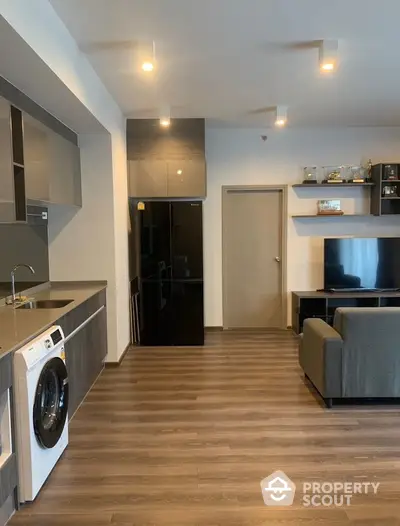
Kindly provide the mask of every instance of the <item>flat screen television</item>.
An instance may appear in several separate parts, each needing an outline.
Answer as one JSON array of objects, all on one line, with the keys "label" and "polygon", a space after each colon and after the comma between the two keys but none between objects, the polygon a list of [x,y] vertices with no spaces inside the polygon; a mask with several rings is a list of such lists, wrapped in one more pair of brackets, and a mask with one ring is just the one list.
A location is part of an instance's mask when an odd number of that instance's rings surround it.
[{"label": "flat screen television", "polygon": [[324,242],[324,289],[342,289],[346,288],[357,289],[400,289],[400,238],[326,238]]}]

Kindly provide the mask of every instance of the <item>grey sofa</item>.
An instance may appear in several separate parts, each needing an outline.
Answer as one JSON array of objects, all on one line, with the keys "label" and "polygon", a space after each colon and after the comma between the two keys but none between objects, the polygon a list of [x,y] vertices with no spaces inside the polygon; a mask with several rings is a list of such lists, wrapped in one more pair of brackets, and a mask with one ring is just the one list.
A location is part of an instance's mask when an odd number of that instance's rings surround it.
[{"label": "grey sofa", "polygon": [[299,362],[306,376],[312,383],[324,399],[327,406],[331,407],[334,399],[345,398],[400,398],[400,308],[396,307],[386,308],[338,308],[335,313],[333,328],[322,320],[314,318],[305,320],[299,346]]}]

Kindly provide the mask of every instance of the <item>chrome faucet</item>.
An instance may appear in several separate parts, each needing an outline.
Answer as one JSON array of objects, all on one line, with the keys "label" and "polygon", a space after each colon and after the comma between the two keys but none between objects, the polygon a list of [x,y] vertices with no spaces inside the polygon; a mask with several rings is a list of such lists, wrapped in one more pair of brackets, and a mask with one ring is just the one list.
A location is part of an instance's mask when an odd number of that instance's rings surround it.
[{"label": "chrome faucet", "polygon": [[12,295],[12,304],[15,304],[16,300],[15,283],[15,273],[18,268],[23,267],[28,268],[32,274],[35,274],[35,271],[32,266],[31,266],[27,264],[18,264],[12,269],[11,273],[11,277]]}]

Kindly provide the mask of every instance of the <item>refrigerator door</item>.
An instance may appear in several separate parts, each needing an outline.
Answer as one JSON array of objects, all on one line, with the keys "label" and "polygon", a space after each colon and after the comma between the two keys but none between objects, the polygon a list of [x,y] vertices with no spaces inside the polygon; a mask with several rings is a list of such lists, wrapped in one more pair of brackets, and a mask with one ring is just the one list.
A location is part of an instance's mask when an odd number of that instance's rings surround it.
[{"label": "refrigerator door", "polygon": [[174,281],[172,284],[171,297],[173,309],[170,317],[170,321],[172,329],[172,344],[178,346],[189,346],[204,345],[204,318],[203,295],[203,281]]},{"label": "refrigerator door", "polygon": [[189,202],[181,201],[171,203],[171,243],[172,277],[173,280],[203,280],[203,248],[202,225],[202,202]]},{"label": "refrigerator door", "polygon": [[166,202],[156,202],[146,201],[142,203],[143,209],[139,211],[140,233],[140,253],[141,279],[153,279],[160,280],[167,279],[171,274],[171,260],[170,233],[171,229],[170,218],[170,203]]},{"label": "refrigerator door", "polygon": [[171,321],[173,314],[173,308],[171,292],[172,286],[171,281],[155,280],[142,280],[141,297],[141,325],[140,344],[148,346],[168,346],[173,345],[173,325]]}]

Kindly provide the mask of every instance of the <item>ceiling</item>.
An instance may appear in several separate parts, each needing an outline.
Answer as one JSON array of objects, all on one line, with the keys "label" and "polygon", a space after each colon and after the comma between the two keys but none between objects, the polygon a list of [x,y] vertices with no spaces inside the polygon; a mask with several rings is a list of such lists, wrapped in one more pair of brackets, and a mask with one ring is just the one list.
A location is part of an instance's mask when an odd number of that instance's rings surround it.
[{"label": "ceiling", "polygon": [[[287,105],[289,126],[400,126],[400,0],[394,0],[199,0],[50,0],[107,87],[127,116],[142,118],[159,117],[162,106],[171,105],[172,117],[205,117],[222,126],[272,126],[275,113],[270,109],[277,105]],[[319,74],[317,40],[338,38],[340,67],[334,75]],[[138,66],[138,52],[154,39],[156,47],[157,72],[145,75]]]},{"label": "ceiling", "polygon": [[106,133],[105,129],[90,112],[32,49],[26,43],[16,31],[0,15],[0,49],[13,51],[0,53],[0,68],[1,76],[5,78],[20,90],[25,93],[33,100],[52,114],[77,133]]}]

